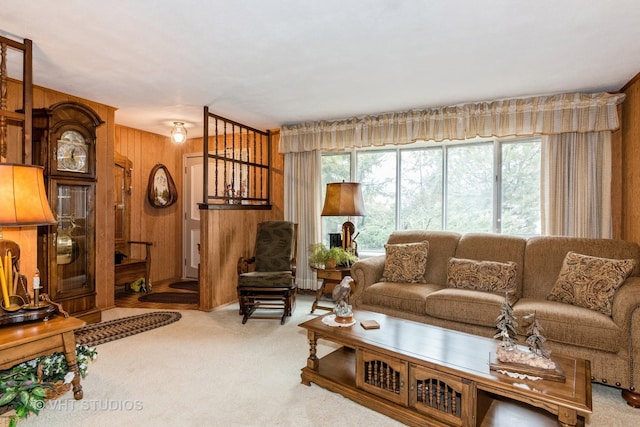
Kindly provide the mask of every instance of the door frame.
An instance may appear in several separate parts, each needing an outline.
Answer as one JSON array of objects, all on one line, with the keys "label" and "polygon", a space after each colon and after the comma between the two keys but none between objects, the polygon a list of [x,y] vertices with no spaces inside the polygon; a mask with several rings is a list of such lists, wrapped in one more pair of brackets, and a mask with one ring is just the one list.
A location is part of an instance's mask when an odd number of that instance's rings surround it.
[{"label": "door frame", "polygon": [[[192,249],[191,234],[192,236],[192,229],[188,228],[187,224],[189,220],[189,211],[191,208],[188,203],[194,198],[191,194],[191,188],[193,188],[191,181],[193,178],[187,165],[190,160],[199,159],[202,164],[203,153],[188,153],[183,155],[182,167],[183,169],[183,187],[184,201],[182,205],[183,236],[182,241],[183,252],[182,269],[182,277],[199,279],[198,274],[198,268],[191,267],[193,259],[191,259]],[[196,203],[199,203],[203,193],[199,192],[195,197]],[[198,259],[196,265],[199,265],[199,254]]]}]

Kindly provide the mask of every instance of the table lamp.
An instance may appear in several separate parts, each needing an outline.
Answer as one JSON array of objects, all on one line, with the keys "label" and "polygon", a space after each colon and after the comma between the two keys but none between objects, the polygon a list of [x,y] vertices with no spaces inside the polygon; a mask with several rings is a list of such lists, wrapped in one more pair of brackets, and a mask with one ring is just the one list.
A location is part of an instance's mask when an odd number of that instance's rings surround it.
[{"label": "table lamp", "polygon": [[[337,183],[328,183],[326,187],[326,194],[323,208],[321,216],[364,216],[365,212],[360,183],[350,182],[339,182]],[[355,228],[354,224],[347,219],[342,226],[342,248],[349,251],[352,249],[353,235]]]},{"label": "table lamp", "polygon": [[0,286],[2,290],[0,305],[6,310],[11,310],[16,305],[10,302],[10,297],[14,292],[11,281],[12,270],[8,272],[4,271],[6,263],[4,259],[9,258],[9,268],[12,269],[13,264],[12,257],[19,257],[19,247],[17,243],[2,239],[2,227],[18,227],[54,224],[57,222],[50,208],[46,194],[43,176],[43,168],[38,166],[4,163],[0,163],[0,247],[4,248],[0,256],[0,262],[4,262],[0,279]]}]

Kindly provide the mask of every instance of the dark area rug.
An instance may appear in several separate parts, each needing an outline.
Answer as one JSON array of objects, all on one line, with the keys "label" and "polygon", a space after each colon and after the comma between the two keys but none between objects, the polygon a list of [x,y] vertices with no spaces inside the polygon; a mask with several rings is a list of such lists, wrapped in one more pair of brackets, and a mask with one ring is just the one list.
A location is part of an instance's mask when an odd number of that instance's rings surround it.
[{"label": "dark area rug", "polygon": [[183,281],[181,282],[177,282],[169,284],[169,288],[179,289],[198,292],[199,290],[199,285],[197,281]]},{"label": "dark area rug", "polygon": [[172,304],[199,304],[199,293],[183,292],[152,292],[152,293],[143,295],[138,298],[138,301],[143,302],[165,303]]},{"label": "dark area rug", "polygon": [[116,319],[109,321],[92,324],[80,328],[75,331],[76,343],[90,346],[94,346],[157,328],[178,321],[181,317],[180,312],[164,311],[158,311]]}]

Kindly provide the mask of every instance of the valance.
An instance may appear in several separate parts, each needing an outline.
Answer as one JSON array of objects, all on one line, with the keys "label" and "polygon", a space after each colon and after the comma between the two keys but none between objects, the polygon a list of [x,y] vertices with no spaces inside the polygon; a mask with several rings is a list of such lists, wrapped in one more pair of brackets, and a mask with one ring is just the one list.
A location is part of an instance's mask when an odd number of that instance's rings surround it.
[{"label": "valance", "polygon": [[460,140],[477,137],[493,137],[549,135],[571,132],[595,132],[616,130],[619,126],[617,107],[625,98],[625,94],[597,93],[593,94],[579,93],[568,93],[548,96],[509,99],[391,113],[332,121],[319,121],[283,126],[280,132],[280,153],[302,152],[315,150],[332,151],[366,147],[407,144],[419,140],[433,141]]}]

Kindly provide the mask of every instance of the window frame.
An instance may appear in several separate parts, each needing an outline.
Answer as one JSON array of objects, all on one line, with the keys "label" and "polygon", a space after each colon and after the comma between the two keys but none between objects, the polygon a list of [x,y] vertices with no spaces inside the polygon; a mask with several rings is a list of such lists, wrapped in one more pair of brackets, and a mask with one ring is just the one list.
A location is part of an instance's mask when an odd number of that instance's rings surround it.
[{"label": "window frame", "polygon": [[[477,138],[461,141],[446,141],[440,142],[422,141],[396,146],[357,148],[339,152],[321,152],[323,160],[326,156],[349,156],[349,179],[355,182],[358,172],[358,153],[377,151],[392,151],[396,153],[395,196],[394,217],[395,231],[400,226],[402,198],[402,184],[401,180],[402,162],[402,151],[406,150],[427,149],[442,149],[441,169],[442,173],[441,194],[442,214],[438,230],[446,230],[448,204],[447,199],[448,178],[447,173],[450,154],[449,150],[453,147],[486,144],[490,143],[493,151],[492,196],[492,233],[502,233],[503,203],[502,197],[504,186],[502,182],[503,176],[503,147],[507,144],[517,144],[531,142],[541,145],[541,137],[514,137],[512,138]],[[322,227],[323,236],[327,235],[327,231]],[[324,198],[324,187],[322,193]],[[529,236],[537,234],[526,234]]]}]

